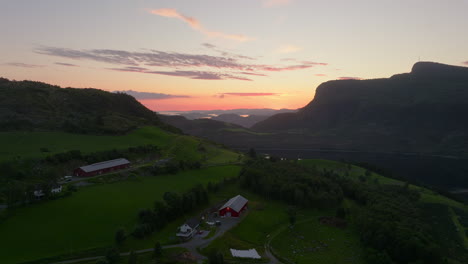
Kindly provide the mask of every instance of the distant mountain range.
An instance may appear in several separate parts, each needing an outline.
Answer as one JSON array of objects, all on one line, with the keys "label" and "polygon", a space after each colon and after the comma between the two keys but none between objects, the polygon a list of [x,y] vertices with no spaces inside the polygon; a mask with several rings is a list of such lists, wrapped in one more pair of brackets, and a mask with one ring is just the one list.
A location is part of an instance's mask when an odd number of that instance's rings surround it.
[{"label": "distant mountain range", "polygon": [[205,110],[183,111],[179,111],[161,112],[158,114],[167,115],[177,115],[182,116],[190,120],[205,118],[236,124],[244,127],[249,128],[256,123],[264,120],[273,115],[281,113],[292,113],[298,110],[285,109],[281,109],[277,110],[273,109],[233,109],[231,110]]}]

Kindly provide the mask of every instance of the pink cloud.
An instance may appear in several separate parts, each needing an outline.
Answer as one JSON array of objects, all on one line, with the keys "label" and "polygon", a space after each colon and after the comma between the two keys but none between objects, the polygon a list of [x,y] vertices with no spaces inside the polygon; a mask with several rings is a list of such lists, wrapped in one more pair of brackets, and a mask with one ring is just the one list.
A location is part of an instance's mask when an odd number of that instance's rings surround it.
[{"label": "pink cloud", "polygon": [[244,35],[238,34],[229,34],[217,31],[208,30],[208,29],[202,26],[198,19],[192,17],[186,16],[180,13],[176,9],[166,8],[150,10],[148,11],[153,14],[165,17],[176,18],[183,21],[189,25],[193,29],[200,32],[205,35],[209,37],[217,38],[221,38],[238,41],[243,42],[252,40],[254,39]]},{"label": "pink cloud", "polygon": [[466,62],[462,62],[462,64],[468,65],[468,61],[464,61]]},{"label": "pink cloud", "polygon": [[362,80],[362,78],[358,77],[340,77],[337,79],[342,80]]},{"label": "pink cloud", "polygon": [[[38,54],[77,60],[90,60],[118,66],[106,68],[115,71],[152,74],[181,77],[194,79],[213,80],[224,80],[229,79],[233,80],[254,81],[247,76],[256,76],[263,77],[268,76],[268,72],[278,72],[302,70],[320,66],[326,66],[329,64],[320,62],[298,60],[289,58],[281,61],[289,61],[290,65],[278,64],[280,65],[258,64],[245,63],[245,60],[251,60],[255,58],[223,51],[223,56],[217,56],[202,54],[192,54],[160,51],[156,50],[138,51],[112,50],[108,49],[77,50],[65,48],[47,47],[35,48],[34,52]],[[16,64],[10,64],[11,66],[34,67],[33,65]],[[212,49],[217,47],[208,43],[205,47]]]},{"label": "pink cloud", "polygon": [[315,76],[321,77],[328,76],[326,74],[315,74]]}]

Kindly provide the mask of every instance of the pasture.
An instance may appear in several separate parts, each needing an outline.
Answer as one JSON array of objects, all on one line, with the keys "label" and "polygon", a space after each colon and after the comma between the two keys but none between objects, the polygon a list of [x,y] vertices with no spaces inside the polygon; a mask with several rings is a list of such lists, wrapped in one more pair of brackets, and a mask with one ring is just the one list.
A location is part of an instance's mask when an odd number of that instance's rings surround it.
[{"label": "pasture", "polygon": [[[211,143],[190,136],[174,134],[153,126],[139,128],[125,135],[96,135],[76,134],[61,132],[28,132],[24,131],[6,132],[0,132],[0,162],[15,159],[43,158],[52,154],[61,153],[73,150],[79,150],[83,153],[88,153],[116,149],[125,149],[134,146],[148,145],[149,144],[158,146],[161,149],[164,156],[173,156],[180,160],[195,161],[201,160],[211,163],[216,163],[236,161],[238,157],[236,153],[221,148]],[[205,151],[200,151],[200,146],[204,146]]]},{"label": "pasture", "polygon": [[344,229],[321,224],[318,220],[318,216],[297,224],[292,228],[288,228],[276,236],[271,242],[271,246],[275,253],[288,260],[294,263],[365,263],[362,259],[362,248],[360,245],[359,238],[351,226]]},{"label": "pasture", "polygon": [[240,170],[239,166],[225,166],[211,167],[198,170],[182,171],[175,175],[162,175],[151,177],[138,177],[134,180],[121,181],[110,184],[97,184],[82,188],[71,196],[56,200],[49,201],[14,210],[9,218],[0,223],[0,233],[2,238],[0,242],[0,258],[3,263],[16,263],[60,255],[72,254],[83,250],[108,246],[113,244],[116,230],[120,227],[124,227],[127,231],[131,231],[136,223],[137,212],[141,208],[151,208],[154,201],[162,198],[163,193],[167,191],[180,192],[187,190],[197,184],[206,184],[210,182],[217,182],[225,178],[236,177]]}]

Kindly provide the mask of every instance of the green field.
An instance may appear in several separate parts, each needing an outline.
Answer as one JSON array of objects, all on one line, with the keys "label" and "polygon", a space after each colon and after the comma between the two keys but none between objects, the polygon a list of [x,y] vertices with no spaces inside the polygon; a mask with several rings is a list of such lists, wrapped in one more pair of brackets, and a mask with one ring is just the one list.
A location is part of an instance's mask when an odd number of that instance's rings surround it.
[{"label": "green field", "polygon": [[124,181],[108,184],[94,185],[82,188],[71,196],[62,199],[54,200],[14,210],[13,215],[0,224],[0,249],[0,258],[2,263],[15,263],[58,255],[62,255],[93,248],[109,246],[113,243],[115,232],[119,227],[123,227],[131,231],[136,223],[136,218],[139,208],[151,207],[154,201],[162,198],[163,193],[167,191],[182,192],[199,183],[216,182],[225,178],[238,176],[240,166],[219,166],[197,170],[181,172],[175,175],[165,175],[150,177],[140,177],[135,180]]},{"label": "green field", "polygon": [[[83,153],[88,153],[114,149],[125,149],[130,147],[150,144],[155,145],[161,148],[164,156],[174,156],[181,160],[203,160],[214,163],[236,161],[238,156],[236,153],[217,147],[212,144],[190,136],[173,134],[156,127],[143,127],[124,135],[95,135],[75,134],[60,132],[0,132],[0,161],[5,161],[17,158],[38,158],[57,153],[61,153],[72,150],[79,150]],[[202,152],[197,149],[200,144],[204,145],[207,152]],[[41,151],[41,148],[46,148],[48,152]]]},{"label": "green field", "polygon": [[[293,242],[289,236],[290,232],[287,211],[288,206],[282,202],[267,200],[257,195],[234,186],[231,187],[222,192],[227,197],[235,195],[239,193],[249,199],[249,210],[242,222],[219,238],[214,241],[206,248],[201,251],[206,254],[213,250],[218,250],[222,252],[225,259],[235,261],[229,250],[230,248],[239,249],[248,249],[255,248],[266,261],[265,252],[265,244],[270,240],[272,240],[270,244],[275,253],[289,259],[289,247]],[[308,255],[298,263],[333,263],[326,260],[336,258],[337,260],[341,257],[348,259],[353,257],[355,253],[360,251],[359,238],[357,234],[352,232],[352,226],[344,230],[319,224],[318,217],[325,216],[334,215],[335,210],[320,210],[308,209],[297,211],[297,222],[298,224],[294,230],[313,236],[317,234],[321,234],[320,238],[327,241],[333,239],[330,244],[330,249],[327,251]],[[359,257],[354,257],[355,262],[349,263],[363,263]],[[308,259],[318,261],[316,262],[307,262]],[[349,246],[350,242],[354,246]]]},{"label": "green field", "polygon": [[295,263],[364,263],[362,259],[362,249],[360,245],[359,238],[355,231],[350,227],[342,229],[321,224],[317,219],[319,215],[311,219],[295,225],[292,229],[288,228],[282,232],[272,240],[271,245],[275,253],[288,260]]}]

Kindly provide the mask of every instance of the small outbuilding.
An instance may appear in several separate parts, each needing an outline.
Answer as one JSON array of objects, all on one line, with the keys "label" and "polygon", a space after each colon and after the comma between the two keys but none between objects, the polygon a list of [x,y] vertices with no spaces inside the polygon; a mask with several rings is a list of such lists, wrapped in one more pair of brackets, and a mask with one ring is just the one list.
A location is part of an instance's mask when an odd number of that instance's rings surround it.
[{"label": "small outbuilding", "polygon": [[242,250],[230,249],[231,253],[233,257],[241,258],[260,259],[261,259],[261,257],[256,250],[257,249]]},{"label": "small outbuilding", "polygon": [[200,222],[198,219],[194,218],[187,220],[183,225],[182,225],[178,228],[178,232],[175,235],[183,240],[188,240],[193,237],[193,236],[197,231],[200,224]]},{"label": "small outbuilding", "polygon": [[120,159],[116,159],[102,162],[96,163],[89,165],[80,167],[74,170],[74,175],[76,176],[85,177],[89,177],[119,170],[128,168],[130,167],[130,163],[127,159],[123,158],[118,158]]},{"label": "small outbuilding", "polygon": [[218,211],[219,216],[232,217],[239,217],[241,213],[247,209],[248,201],[247,199],[240,195],[237,195],[226,202]]}]

